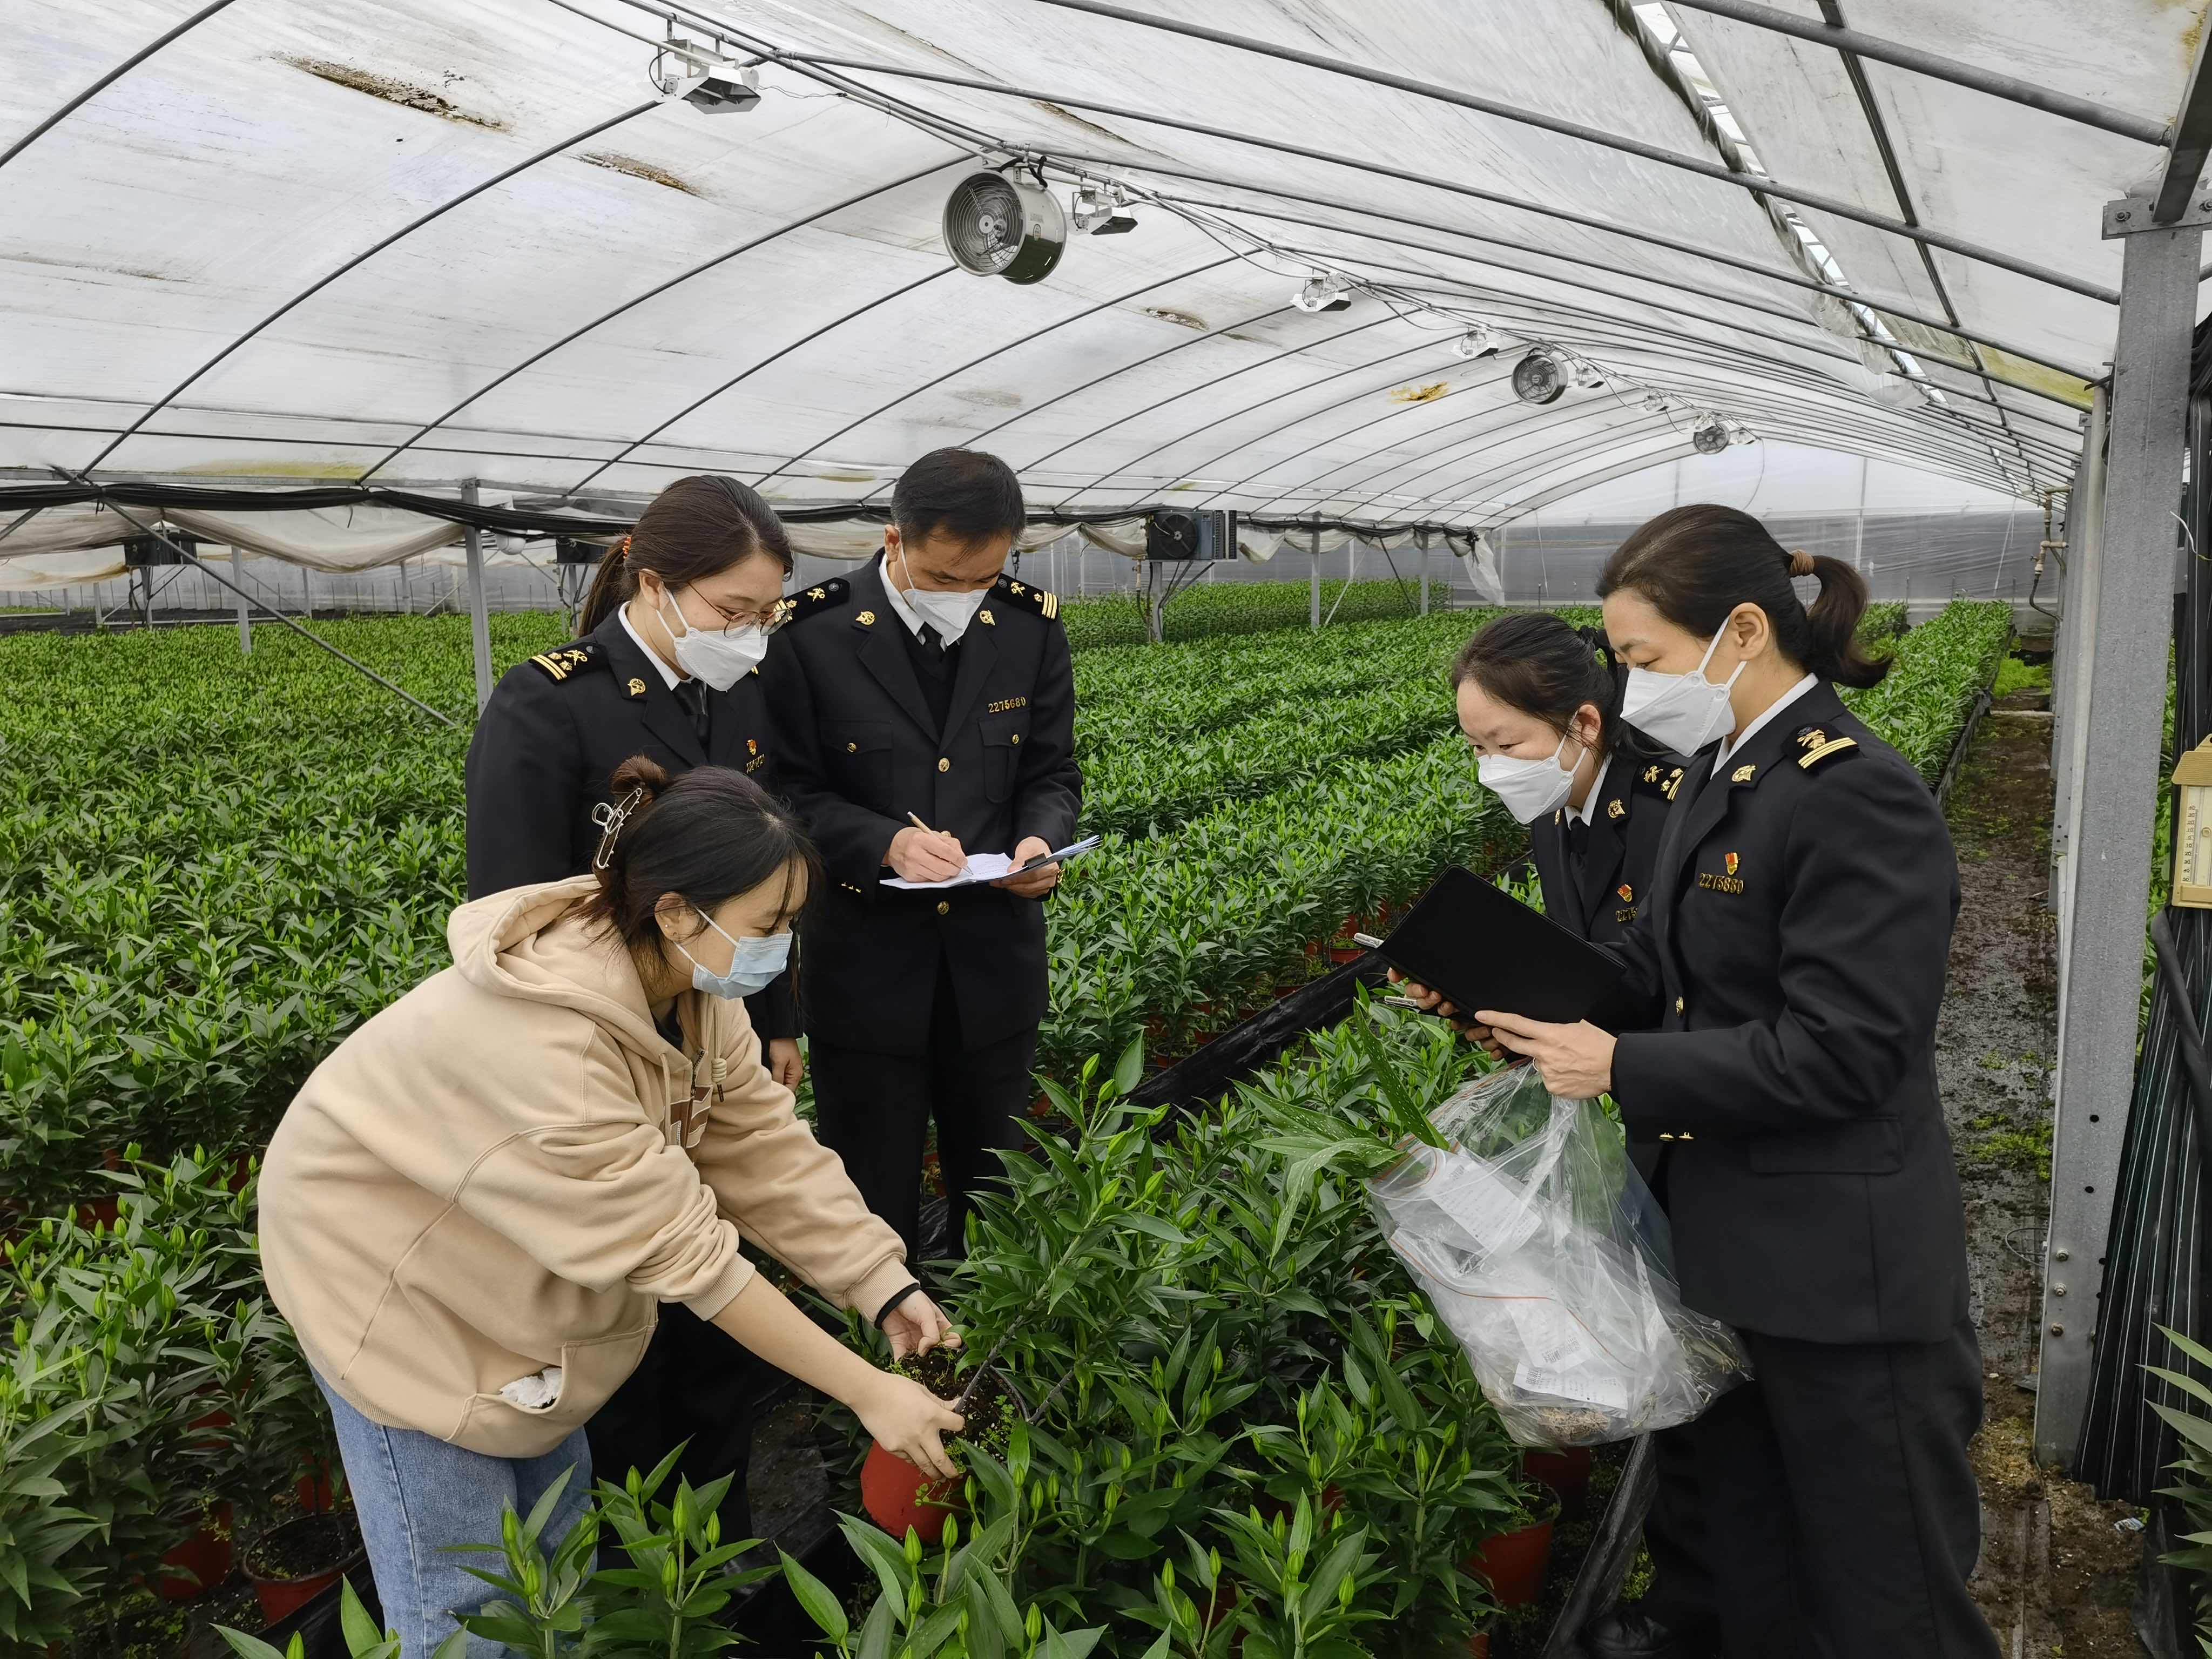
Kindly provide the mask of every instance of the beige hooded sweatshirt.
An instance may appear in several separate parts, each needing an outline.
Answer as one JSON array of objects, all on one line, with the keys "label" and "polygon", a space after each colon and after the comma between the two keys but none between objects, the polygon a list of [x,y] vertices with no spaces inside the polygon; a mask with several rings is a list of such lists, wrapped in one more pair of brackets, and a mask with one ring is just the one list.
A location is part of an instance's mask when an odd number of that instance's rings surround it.
[{"label": "beige hooded sweatshirt", "polygon": [[[364,1024],[318,1067],[289,1108],[270,1147],[259,1186],[261,1252],[268,1287],[317,1370],[364,1415],[493,1455],[519,1459],[547,1454],[591,1417],[641,1358],[662,1302],[679,1302],[709,1320],[733,1299],[755,1271],[737,1248],[740,1231],[838,1303],[871,1315],[911,1279],[896,1232],[867,1211],[840,1163],[794,1115],[792,1094],[769,1079],[741,1003],[690,992],[679,998],[682,1048],[659,1036],[628,951],[564,914],[596,884],[584,877],[502,892],[460,907],[447,924],[453,963]],[[500,1390],[558,1365],[558,1395],[537,1409],[517,1404]],[[697,1093],[689,1149],[678,1145],[678,1119]]]}]

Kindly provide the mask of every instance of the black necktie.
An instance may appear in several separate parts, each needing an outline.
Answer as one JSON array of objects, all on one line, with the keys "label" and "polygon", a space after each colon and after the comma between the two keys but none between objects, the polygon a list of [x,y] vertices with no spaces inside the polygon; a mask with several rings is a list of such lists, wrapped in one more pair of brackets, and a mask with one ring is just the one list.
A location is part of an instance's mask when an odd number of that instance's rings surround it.
[{"label": "black necktie", "polygon": [[1579,875],[1579,866],[1587,860],[1590,829],[1588,818],[1577,817],[1570,820],[1568,838],[1571,854],[1577,865]]},{"label": "black necktie", "polygon": [[918,636],[924,645],[941,653],[945,647],[941,634],[931,624],[925,623],[921,625]]},{"label": "black necktie", "polygon": [[695,732],[702,747],[708,744],[710,724],[709,708],[703,684],[696,679],[678,680],[672,689],[678,701],[690,714]]}]

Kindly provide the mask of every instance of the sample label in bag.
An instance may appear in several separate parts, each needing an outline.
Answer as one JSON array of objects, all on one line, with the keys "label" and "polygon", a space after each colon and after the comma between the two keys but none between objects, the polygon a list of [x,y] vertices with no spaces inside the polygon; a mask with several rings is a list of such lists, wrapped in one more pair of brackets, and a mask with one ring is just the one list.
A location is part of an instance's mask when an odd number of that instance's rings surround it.
[{"label": "sample label in bag", "polygon": [[1466,1231],[1486,1255],[1496,1257],[1510,1254],[1534,1236],[1541,1223],[1530,1196],[1519,1183],[1474,1160],[1456,1158],[1440,1161],[1425,1194]]}]

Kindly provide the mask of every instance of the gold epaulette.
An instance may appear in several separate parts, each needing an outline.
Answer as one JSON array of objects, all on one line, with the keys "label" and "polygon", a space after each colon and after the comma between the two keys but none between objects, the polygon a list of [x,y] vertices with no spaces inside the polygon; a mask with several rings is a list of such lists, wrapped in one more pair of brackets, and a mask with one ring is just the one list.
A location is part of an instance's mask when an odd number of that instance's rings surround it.
[{"label": "gold epaulette", "polygon": [[1820,726],[1807,726],[1796,732],[1795,741],[1804,752],[1798,758],[1797,763],[1802,769],[1808,770],[1838,756],[1857,752],[1856,740],[1848,736],[1831,736]]},{"label": "gold epaulette", "polygon": [[604,647],[596,641],[586,639],[573,642],[533,656],[529,660],[556,684],[563,683],[583,671],[604,664]]},{"label": "gold epaulette", "polygon": [[811,585],[782,599],[778,606],[781,625],[787,626],[812,613],[842,603],[849,595],[849,585],[844,578],[832,578]]},{"label": "gold epaulette", "polygon": [[1058,594],[1002,574],[994,585],[992,592],[994,596],[1014,604],[1032,608],[1048,621],[1059,617],[1060,601]]}]

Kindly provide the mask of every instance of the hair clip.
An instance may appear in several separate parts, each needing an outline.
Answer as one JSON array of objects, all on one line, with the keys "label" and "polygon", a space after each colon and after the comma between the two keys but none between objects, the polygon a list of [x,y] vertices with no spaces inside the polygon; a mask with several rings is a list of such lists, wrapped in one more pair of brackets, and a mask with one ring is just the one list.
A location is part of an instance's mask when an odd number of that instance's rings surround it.
[{"label": "hair clip", "polygon": [[593,859],[592,866],[595,872],[603,872],[609,867],[617,837],[630,817],[645,797],[646,791],[641,787],[632,789],[619,803],[600,802],[592,808],[592,821],[602,830],[602,836]]},{"label": "hair clip", "polygon": [[625,532],[617,547],[616,556],[618,561],[626,561],[629,555],[632,540],[631,535]]}]

